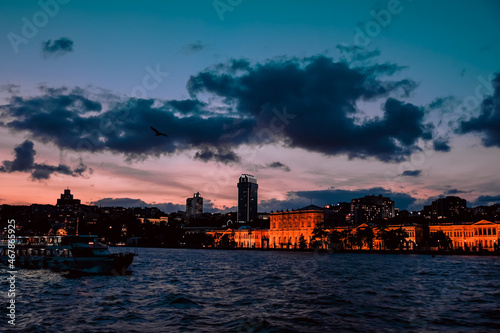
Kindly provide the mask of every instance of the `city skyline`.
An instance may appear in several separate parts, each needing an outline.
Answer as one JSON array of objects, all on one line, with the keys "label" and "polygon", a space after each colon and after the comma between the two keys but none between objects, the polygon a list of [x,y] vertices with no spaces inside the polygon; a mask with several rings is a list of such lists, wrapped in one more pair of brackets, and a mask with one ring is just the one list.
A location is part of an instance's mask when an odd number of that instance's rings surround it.
[{"label": "city skyline", "polygon": [[[238,201],[242,203],[241,207],[232,207],[222,211],[218,210],[214,213],[222,213],[227,215],[236,214],[238,223],[252,223],[262,218],[260,215],[289,211],[298,211],[312,207],[333,212],[340,212],[351,217],[344,221],[351,222],[356,225],[382,220],[390,220],[398,217],[402,209],[394,205],[394,201],[390,198],[372,194],[361,197],[351,197],[345,200],[330,204],[318,206],[311,201],[308,206],[288,208],[284,207],[269,211],[259,209],[255,199],[258,189],[258,185],[254,176],[246,174],[241,174],[238,184]],[[113,200],[111,205],[102,204],[96,205],[92,203],[90,205],[82,204],[80,199],[75,198],[68,186],[56,201],[56,204],[45,204],[33,203],[29,205],[4,205],[10,207],[49,206],[55,207],[68,206],[94,208],[145,209],[151,209],[161,213],[172,214],[184,213],[187,220],[200,217],[206,213],[213,215],[214,211],[205,211],[204,199],[199,191],[192,196],[186,199],[186,206],[179,205],[179,210],[172,210],[174,206],[151,205],[138,200],[133,202],[126,200],[122,203],[118,200]],[[438,197],[420,210],[408,211],[401,216],[423,216],[435,222],[443,218],[471,218],[465,217],[467,212],[471,213],[480,212],[484,214],[486,208],[492,208],[491,212],[497,211],[499,204],[474,206],[468,205],[466,200],[457,196]],[[241,219],[239,215],[245,215]],[[249,191],[251,195],[247,195]]]},{"label": "city skyline", "polygon": [[[440,196],[458,195],[472,206],[500,203],[500,180],[497,175],[500,141],[499,37],[494,34],[500,26],[495,14],[500,8],[496,1],[482,1],[482,7],[463,1],[389,1],[385,2],[363,1],[354,6],[346,1],[309,3],[297,0],[292,7],[283,2],[244,1],[229,7],[214,7],[212,2],[192,1],[184,3],[121,3],[110,1],[99,5],[85,1],[46,1],[27,3],[6,0],[0,6],[6,17],[0,24],[4,54],[0,84],[0,204],[53,204],[63,188],[70,187],[84,205],[91,203],[118,206],[160,206],[167,212],[184,210],[186,199],[193,193],[202,192],[206,212],[237,210],[236,181],[241,174],[254,174],[259,180],[259,211],[300,208],[313,202],[321,206],[373,194],[391,198],[399,209],[419,210]],[[151,126],[168,136],[155,136]]]}]

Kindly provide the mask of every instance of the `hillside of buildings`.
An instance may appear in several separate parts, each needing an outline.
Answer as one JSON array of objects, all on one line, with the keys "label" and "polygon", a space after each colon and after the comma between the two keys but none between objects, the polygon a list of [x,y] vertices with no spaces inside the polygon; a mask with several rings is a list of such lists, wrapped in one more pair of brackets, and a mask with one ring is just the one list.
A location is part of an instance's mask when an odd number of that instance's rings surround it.
[{"label": "hillside of buildings", "polygon": [[[83,204],[66,189],[55,205],[0,206],[0,224],[5,228],[9,219],[16,219],[17,235],[66,234],[87,234],[98,235],[102,241],[111,244],[138,246],[176,247],[270,248],[279,249],[308,249],[318,247],[329,249],[451,249],[467,251],[498,250],[499,236],[500,205],[484,206],[468,208],[465,200],[458,197],[448,197],[437,199],[421,211],[411,212],[398,210],[390,198],[372,195],[322,207],[311,205],[300,209],[258,213],[255,199],[254,207],[249,207],[249,199],[243,201],[237,212],[212,214],[203,212],[203,199],[199,192],[186,201],[186,210],[167,214],[154,207],[101,207]],[[248,193],[256,198],[257,186],[255,179],[245,178],[243,184],[239,183],[240,199]]]}]

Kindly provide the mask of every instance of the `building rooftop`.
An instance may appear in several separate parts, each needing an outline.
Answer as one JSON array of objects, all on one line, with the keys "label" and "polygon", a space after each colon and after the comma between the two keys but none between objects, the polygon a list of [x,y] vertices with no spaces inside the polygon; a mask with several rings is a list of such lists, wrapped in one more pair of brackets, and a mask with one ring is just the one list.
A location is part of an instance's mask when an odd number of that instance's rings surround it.
[{"label": "building rooftop", "polygon": [[315,205],[311,204],[312,205],[309,205],[305,207],[298,209],[300,211],[317,210],[321,210],[322,212],[325,208]]},{"label": "building rooftop", "polygon": [[239,179],[239,180],[240,183],[244,182],[257,183],[257,179],[253,175],[247,174],[242,174]]}]

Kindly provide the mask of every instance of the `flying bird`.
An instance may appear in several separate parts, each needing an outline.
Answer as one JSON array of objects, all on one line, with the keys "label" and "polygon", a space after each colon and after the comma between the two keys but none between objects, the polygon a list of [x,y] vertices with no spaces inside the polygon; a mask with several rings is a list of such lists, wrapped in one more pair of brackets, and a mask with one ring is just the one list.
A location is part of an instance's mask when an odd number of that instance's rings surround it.
[{"label": "flying bird", "polygon": [[155,136],[164,136],[168,137],[168,135],[159,131],[153,127],[151,126],[150,128],[155,132]]}]

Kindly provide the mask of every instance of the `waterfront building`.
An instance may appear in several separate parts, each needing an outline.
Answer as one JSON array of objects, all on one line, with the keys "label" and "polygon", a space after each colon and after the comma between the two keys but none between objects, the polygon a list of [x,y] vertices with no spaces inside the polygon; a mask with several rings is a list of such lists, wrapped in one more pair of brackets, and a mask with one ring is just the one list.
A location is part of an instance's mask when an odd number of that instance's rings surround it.
[{"label": "waterfront building", "polygon": [[[386,227],[386,231],[396,230],[401,228],[405,233],[406,231],[407,236],[400,246],[403,249],[410,250],[425,249],[425,227],[421,225],[390,225]],[[374,249],[385,249],[382,239],[379,237],[375,237],[374,242]],[[374,232],[376,236],[382,231],[378,228],[374,228]]]},{"label": "waterfront building", "polygon": [[199,192],[198,192],[194,194],[192,198],[187,198],[186,203],[186,214],[187,218],[195,218],[203,214],[203,196],[202,198]]},{"label": "waterfront building", "polygon": [[488,250],[492,251],[498,249],[498,245],[500,240],[500,223],[496,222],[492,222],[485,220],[483,220],[475,223],[449,224],[429,225],[429,232],[431,233],[439,231],[443,231],[452,241],[452,247],[456,249],[473,250]]},{"label": "waterfront building", "polygon": [[371,195],[361,198],[353,199],[351,202],[351,215],[352,221],[354,226],[358,226],[364,223],[373,223],[381,219],[387,219],[391,218],[395,216],[394,202],[390,198],[379,195],[377,196]]},{"label": "waterfront building", "polygon": [[233,237],[236,247],[243,248],[251,248],[264,249],[269,248],[269,230],[265,229],[241,228],[237,230],[234,230]]},{"label": "waterfront building", "polygon": [[[206,232],[214,237],[216,246],[224,235],[238,248],[266,248],[299,249],[301,236],[305,239],[305,248],[309,248],[314,241],[313,236],[314,228],[325,226],[324,230],[329,233],[337,233],[338,238],[335,243],[331,243],[330,247],[335,249],[346,248],[367,250],[371,249],[378,250],[387,249],[381,237],[381,233],[402,229],[407,235],[396,248],[403,250],[427,250],[429,233],[441,231],[452,240],[452,249],[461,250],[478,251],[482,250],[499,251],[500,233],[500,223],[483,220],[475,223],[461,224],[443,224],[427,226],[421,225],[389,225],[381,229],[364,223],[354,228],[350,226],[329,226],[329,218],[328,210],[317,206],[309,206],[301,209],[271,213],[270,229],[253,229],[249,227],[242,227],[238,229],[214,230]],[[373,234],[371,247],[367,240],[357,241],[357,236],[366,228],[372,228]]]},{"label": "waterfront building", "polygon": [[332,211],[328,209],[313,205],[295,210],[289,210],[271,213],[270,217],[269,246],[272,248],[299,248],[299,243],[302,235],[306,243],[306,247],[310,246],[312,239],[313,230],[318,226],[327,228],[331,226],[331,219],[333,215]]},{"label": "waterfront building", "polygon": [[242,174],[237,185],[238,189],[238,214],[237,218],[239,223],[247,223],[256,220],[258,217],[257,209],[258,191],[258,187],[257,180],[254,176],[247,174]]}]

